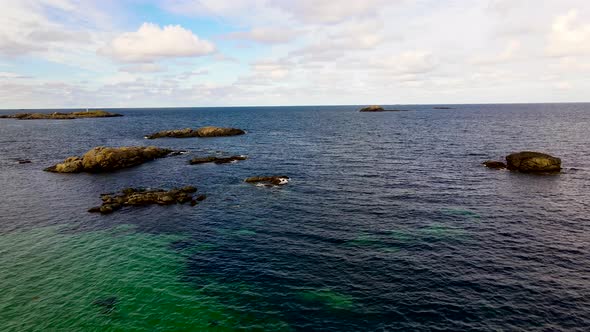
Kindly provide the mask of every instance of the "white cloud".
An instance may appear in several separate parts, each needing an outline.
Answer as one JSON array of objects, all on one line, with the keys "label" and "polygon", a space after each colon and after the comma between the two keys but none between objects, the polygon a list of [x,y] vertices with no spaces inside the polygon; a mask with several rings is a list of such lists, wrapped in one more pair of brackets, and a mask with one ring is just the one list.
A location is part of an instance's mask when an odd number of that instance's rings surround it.
[{"label": "white cloud", "polygon": [[373,66],[389,74],[395,75],[418,74],[422,74],[433,71],[438,65],[438,60],[431,52],[423,51],[409,51],[398,55],[385,57],[376,57],[370,62]]},{"label": "white cloud", "polygon": [[296,30],[281,28],[253,28],[252,30],[246,31],[233,32],[225,36],[225,38],[233,40],[243,40],[256,42],[266,44],[278,44],[287,43],[293,41],[300,33]]},{"label": "white cloud", "polygon": [[522,46],[521,42],[517,40],[511,40],[508,44],[503,51],[498,54],[494,54],[490,55],[476,57],[473,61],[474,64],[481,65],[490,65],[504,63],[509,62],[514,60],[518,57],[517,55]]},{"label": "white cloud", "polygon": [[339,0],[283,0],[274,2],[274,5],[290,14],[294,19],[308,23],[323,24],[331,24],[338,23],[351,18],[368,17],[374,16],[382,10],[382,5],[388,4],[392,1],[380,0],[346,1],[346,4]]},{"label": "white cloud", "polygon": [[590,24],[580,19],[579,10],[570,10],[568,13],[558,16],[554,19],[548,39],[549,42],[546,51],[551,56],[568,56],[585,55],[590,54]]},{"label": "white cloud", "polygon": [[209,41],[201,39],[190,31],[178,25],[171,25],[161,28],[157,25],[150,23],[145,23],[135,32],[127,32],[120,35],[114,39],[106,46],[99,50],[100,54],[106,55],[123,62],[151,62],[165,58],[188,57],[197,57],[212,54],[215,50],[214,44]]},{"label": "white cloud", "polygon": [[159,65],[154,63],[144,63],[140,64],[123,66],[118,70],[122,72],[135,73],[150,73],[161,72],[165,70],[165,67]]}]

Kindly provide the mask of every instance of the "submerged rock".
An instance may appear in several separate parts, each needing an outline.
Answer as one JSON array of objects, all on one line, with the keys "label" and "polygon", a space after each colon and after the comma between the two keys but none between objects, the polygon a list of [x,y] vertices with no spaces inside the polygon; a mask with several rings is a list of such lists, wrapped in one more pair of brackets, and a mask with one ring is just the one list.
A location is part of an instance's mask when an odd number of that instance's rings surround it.
[{"label": "submerged rock", "polygon": [[161,205],[184,204],[190,202],[192,206],[196,205],[197,201],[201,201],[206,198],[203,194],[196,199],[193,199],[193,194],[197,192],[197,188],[192,186],[180,188],[176,188],[168,191],[161,189],[157,189],[127,188],[123,189],[120,194],[116,195],[112,194],[100,195],[103,202],[101,206],[91,208],[87,211],[93,213],[109,214],[114,212],[125,206],[143,206],[156,204]]},{"label": "submerged rock", "polygon": [[282,185],[286,185],[289,181],[289,177],[285,176],[267,176],[265,177],[258,176],[254,177],[250,177],[246,179],[245,178],[245,182],[250,183],[268,185],[276,185],[274,186]]},{"label": "submerged rock", "polygon": [[134,166],[159,158],[163,158],[173,152],[172,150],[150,146],[148,147],[122,147],[118,148],[104,147],[97,147],[90,150],[81,157],[69,157],[63,162],[47,168],[46,167],[45,171],[60,173],[73,173],[88,172],[92,173],[103,172],[107,172]]},{"label": "submerged rock", "polygon": [[506,157],[508,170],[519,171],[525,173],[553,173],[561,171],[561,159],[543,153],[528,151],[525,151],[511,154]]},{"label": "submerged rock", "polygon": [[506,168],[506,164],[503,162],[489,160],[482,163],[483,165],[489,168],[498,169],[502,169]]},{"label": "submerged rock", "polygon": [[110,296],[112,297],[109,297],[98,299],[93,302],[93,304],[102,308],[102,313],[105,314],[109,314],[115,309],[118,302],[118,298],[114,296]]},{"label": "submerged rock", "polygon": [[1,115],[0,118],[16,119],[21,120],[32,120],[55,119],[60,120],[67,119],[90,118],[117,117],[123,116],[124,115],[113,113],[108,112],[101,110],[95,110],[91,111],[74,112],[66,113],[59,112],[49,113],[20,113],[9,115]]},{"label": "submerged rock", "polygon": [[191,165],[207,163],[211,163],[222,164],[229,163],[237,161],[246,160],[247,158],[246,156],[238,155],[240,156],[222,157],[211,156],[205,157],[199,157],[193,158],[190,162]]},{"label": "submerged rock", "polygon": [[359,112],[399,112],[408,111],[410,110],[405,110],[393,109],[387,110],[380,106],[374,105],[366,107],[365,107],[360,110]]},{"label": "submerged rock", "polygon": [[235,128],[208,127],[203,127],[198,129],[193,129],[189,128],[173,130],[166,130],[162,131],[146,136],[147,139],[152,139],[168,137],[177,138],[202,137],[210,137],[229,136],[233,136],[245,134],[245,131]]}]

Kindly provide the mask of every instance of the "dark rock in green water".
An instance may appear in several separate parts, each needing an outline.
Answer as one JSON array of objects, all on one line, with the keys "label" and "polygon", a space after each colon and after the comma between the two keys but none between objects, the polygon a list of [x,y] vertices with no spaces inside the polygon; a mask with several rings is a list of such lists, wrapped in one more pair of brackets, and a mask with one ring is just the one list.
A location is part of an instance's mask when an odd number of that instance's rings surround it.
[{"label": "dark rock in green water", "polygon": [[198,196],[196,199],[196,201],[204,201],[207,197],[207,196],[203,194],[203,195]]},{"label": "dark rock in green water", "polygon": [[507,163],[507,167],[509,170],[518,171],[525,173],[556,173],[561,171],[561,159],[543,153],[528,151],[516,153],[511,154],[506,157]]},{"label": "dark rock in green water", "polygon": [[[100,207],[93,207],[87,211],[93,213],[109,214],[114,212],[125,206],[142,206],[155,204],[160,205],[182,204],[191,202],[191,206],[195,206],[197,201],[193,200],[193,195],[198,189],[193,186],[188,186],[178,189],[172,189],[168,191],[161,189],[151,189],[153,190],[138,188],[126,188],[122,190],[121,194],[117,195],[113,194],[101,196],[102,204]],[[205,195],[200,195],[197,200],[201,197]]]},{"label": "dark rock in green water", "polygon": [[102,308],[102,313],[105,314],[109,314],[115,309],[118,302],[118,301],[117,297],[113,296],[109,297],[103,298],[102,299],[98,299],[93,302],[93,304]]}]

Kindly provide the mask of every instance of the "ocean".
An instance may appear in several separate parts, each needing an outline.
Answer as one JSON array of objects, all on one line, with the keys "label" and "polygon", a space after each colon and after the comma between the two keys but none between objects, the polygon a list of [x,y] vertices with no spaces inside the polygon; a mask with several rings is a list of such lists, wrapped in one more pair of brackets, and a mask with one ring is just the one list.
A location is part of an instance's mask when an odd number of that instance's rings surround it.
[{"label": "ocean", "polygon": [[[446,105],[453,109],[434,109],[433,105],[393,105],[413,112],[360,113],[357,106],[112,109],[125,117],[69,120],[0,120],[0,330],[7,331],[396,331],[589,331],[590,315],[590,104],[500,104],[496,105]],[[147,145],[186,150],[188,154],[155,160],[136,167],[105,174],[59,174],[44,172],[44,168],[97,146],[142,146]],[[87,209],[100,204],[100,194],[132,187],[170,188],[194,184],[208,198],[197,206],[183,205],[125,208],[110,215],[90,214]],[[560,175],[534,175],[487,169],[480,163],[523,150],[542,151],[562,158],[564,170]],[[213,125],[245,129],[248,134],[234,137],[145,140],[145,135],[162,130]],[[188,165],[189,158],[223,153],[248,156],[248,160],[230,164]],[[282,187],[259,187],[242,182],[246,177],[260,175],[288,175],[292,181]],[[18,164],[18,159],[29,159],[32,163]]]}]

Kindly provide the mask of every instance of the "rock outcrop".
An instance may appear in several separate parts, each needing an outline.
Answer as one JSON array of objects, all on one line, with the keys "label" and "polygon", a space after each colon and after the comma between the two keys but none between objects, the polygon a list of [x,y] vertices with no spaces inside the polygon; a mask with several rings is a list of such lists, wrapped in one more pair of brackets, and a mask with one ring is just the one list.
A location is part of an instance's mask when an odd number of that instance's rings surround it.
[{"label": "rock outcrop", "polygon": [[374,105],[366,107],[365,107],[360,110],[359,112],[401,112],[408,111],[410,110],[391,109],[387,110],[380,106]]},{"label": "rock outcrop", "polygon": [[88,210],[89,212],[107,214],[114,212],[126,206],[143,206],[156,204],[161,205],[184,204],[190,202],[193,207],[199,201],[205,200],[206,196],[202,195],[196,198],[192,198],[197,191],[197,187],[189,186],[183,188],[176,188],[168,191],[161,189],[143,189],[129,188],[123,189],[121,193],[117,195],[113,194],[105,194],[101,195],[102,205]]},{"label": "rock outcrop", "polygon": [[498,169],[502,169],[506,168],[506,164],[503,162],[489,160],[482,163],[483,165],[489,168]]},{"label": "rock outcrop", "polygon": [[73,173],[88,172],[92,173],[107,172],[134,166],[159,158],[163,158],[173,152],[172,150],[150,146],[148,147],[122,147],[118,148],[106,147],[97,147],[90,150],[81,157],[69,157],[63,162],[45,169],[45,171],[61,173]]},{"label": "rock outcrop", "polygon": [[239,155],[241,156],[221,157],[212,156],[204,157],[199,157],[193,158],[190,162],[191,165],[207,163],[223,164],[230,163],[238,161],[246,160],[248,158],[245,156]]},{"label": "rock outcrop", "polygon": [[543,153],[528,151],[525,151],[511,154],[506,157],[508,170],[519,171],[525,173],[553,173],[561,171],[561,159]]},{"label": "rock outcrop", "polygon": [[66,113],[59,112],[49,113],[20,113],[9,115],[1,115],[0,118],[16,119],[21,120],[39,120],[52,119],[57,120],[87,118],[119,117],[124,115],[113,113],[108,112],[101,110],[95,110],[91,111],[74,112]]},{"label": "rock outcrop", "polygon": [[186,128],[185,129],[169,130],[162,131],[146,136],[147,139],[152,139],[168,137],[177,138],[202,137],[212,137],[229,136],[233,136],[245,134],[245,131],[240,129],[234,128],[229,128],[213,127],[204,127],[196,129]]},{"label": "rock outcrop", "polygon": [[289,181],[289,177],[285,176],[255,176],[257,177],[252,177],[245,179],[245,182],[249,183],[267,185],[271,185],[275,186],[282,185],[286,185]]}]

